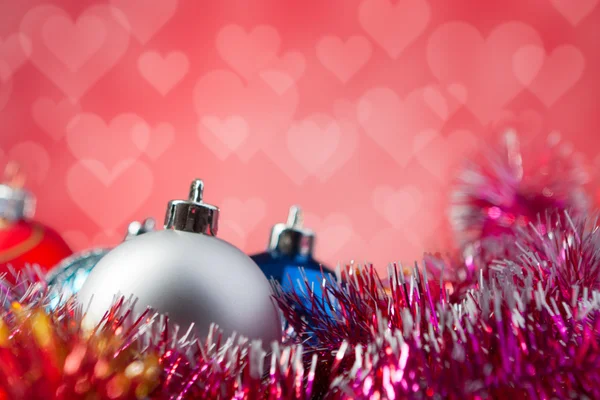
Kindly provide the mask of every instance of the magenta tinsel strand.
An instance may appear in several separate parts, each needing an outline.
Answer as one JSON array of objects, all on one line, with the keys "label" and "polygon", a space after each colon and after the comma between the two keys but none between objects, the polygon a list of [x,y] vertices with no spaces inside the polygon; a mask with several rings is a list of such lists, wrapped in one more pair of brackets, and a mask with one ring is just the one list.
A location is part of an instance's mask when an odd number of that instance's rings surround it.
[{"label": "magenta tinsel strand", "polygon": [[[384,286],[374,267],[350,265],[339,269],[336,277],[322,280],[323,297],[316,297],[306,278],[302,289],[285,292],[274,282],[275,300],[287,321],[284,343],[265,350],[261,344],[235,336],[224,338],[215,326],[202,341],[189,332],[183,335],[164,317],[149,311],[136,319],[131,316],[131,300],[119,299],[107,313],[98,331],[109,329],[122,337],[122,344],[115,354],[134,348],[141,352],[157,351],[160,355],[160,386],[150,395],[149,399],[238,399],[242,400],[377,399],[474,399],[494,398],[541,399],[600,398],[600,282],[600,229],[596,219],[577,217],[561,212],[537,220],[514,231],[515,255],[511,259],[493,263],[487,274],[447,258],[428,255],[421,269],[404,270],[400,265],[390,265],[388,273],[389,288]],[[7,291],[5,299],[45,305],[47,290],[42,284],[13,285],[0,281]],[[67,324],[77,321],[82,310],[68,302],[53,314],[59,322]],[[4,314],[10,319],[10,312],[8,307]]]},{"label": "magenta tinsel strand", "polygon": [[[574,293],[573,288],[587,288],[587,290],[600,290],[600,229],[597,218],[572,217],[566,212],[561,214],[562,218],[556,217],[547,219],[544,224],[531,225],[526,229],[518,230],[516,237],[521,254],[516,258],[495,263],[493,270],[500,274],[510,269],[512,275],[518,270],[517,276],[522,280],[526,277],[530,277],[534,286],[541,282],[550,294],[557,293],[556,301],[570,303]],[[580,290],[576,295],[581,295]]]},{"label": "magenta tinsel strand", "polygon": [[450,213],[453,229],[460,245],[464,258],[459,264],[463,263],[476,274],[481,270],[487,277],[488,266],[496,260],[513,259],[519,251],[514,245],[514,236],[517,229],[526,227],[529,223],[536,223],[539,215],[544,215],[548,212],[566,210],[576,217],[586,214],[590,201],[584,189],[588,178],[580,158],[568,152],[561,143],[549,143],[546,149],[532,158],[522,154],[517,137],[512,131],[505,134],[501,152],[488,154],[488,162],[479,164],[471,163],[461,173],[452,195],[452,205]]},{"label": "magenta tinsel strand", "polygon": [[[570,398],[570,394],[561,391],[565,382],[560,377],[586,378],[589,382],[598,377],[598,372],[586,370],[569,361],[569,350],[578,347],[582,340],[591,340],[581,336],[575,338],[575,346],[568,345],[568,351],[554,336],[544,337],[545,332],[539,328],[554,329],[550,316],[543,311],[532,309],[531,313],[539,317],[538,334],[533,334],[528,343],[523,341],[520,348],[515,343],[503,342],[498,333],[517,329],[514,325],[503,322],[505,318],[499,320],[496,329],[491,330],[487,324],[468,325],[471,347],[465,347],[459,339],[448,337],[438,342],[439,350],[435,349],[430,339],[421,344],[416,338],[385,335],[368,346],[363,359],[359,359],[361,375],[356,375],[349,371],[332,386],[340,390],[332,392],[331,398],[394,398],[383,394],[389,392],[389,386],[393,387],[395,398],[422,398],[429,397],[450,398],[476,398],[486,396],[497,398],[510,394],[519,398],[527,397],[538,398],[553,393],[560,398]],[[393,380],[395,374],[385,375],[386,369],[398,373],[397,367],[403,364],[402,356],[409,361],[402,371],[403,379]],[[582,385],[577,388],[577,393],[598,396],[598,390]],[[486,351],[496,347],[500,349],[495,355]],[[597,368],[596,356],[588,367]],[[538,349],[533,353],[528,351],[528,344]],[[525,366],[524,371],[516,366]],[[546,352],[546,357],[538,357]]]},{"label": "magenta tinsel strand", "polygon": [[[376,320],[367,331],[346,335],[322,337],[318,346],[311,350],[325,356],[322,360],[340,372],[333,375],[326,398],[463,398],[472,399],[489,397],[540,398],[548,397],[567,398],[584,395],[593,398],[600,394],[590,383],[599,378],[598,336],[581,334],[600,322],[597,304],[588,300],[571,304],[557,302],[541,285],[548,282],[537,282],[535,291],[531,280],[524,280],[520,286],[509,283],[519,278],[515,275],[506,280],[508,271],[496,281],[490,281],[472,291],[464,303],[444,306],[439,301],[436,305],[439,318],[436,331],[434,320],[419,317],[433,311],[431,304],[422,304],[431,284],[417,283],[420,274],[413,273],[410,288],[400,295],[403,286],[396,269],[391,272],[391,291],[388,307],[375,307],[379,293],[366,290],[372,280],[364,276],[372,273],[368,268],[347,276],[346,284],[333,283],[327,289],[330,296],[336,299],[358,298],[356,308],[350,302],[342,303],[339,309],[331,310],[335,317],[321,320],[314,314],[312,328],[302,325],[295,327],[298,337],[318,335],[323,325],[330,329],[332,319],[343,332],[348,319],[365,318],[361,308],[369,303]],[[336,356],[323,353],[322,348],[339,349]],[[402,315],[402,320],[384,321],[387,316]],[[415,291],[410,304],[405,301],[407,291]],[[582,352],[578,362],[573,362],[576,351]],[[406,366],[401,372],[397,367],[405,362]],[[585,318],[577,317],[585,310]],[[407,352],[396,352],[401,347]]]}]

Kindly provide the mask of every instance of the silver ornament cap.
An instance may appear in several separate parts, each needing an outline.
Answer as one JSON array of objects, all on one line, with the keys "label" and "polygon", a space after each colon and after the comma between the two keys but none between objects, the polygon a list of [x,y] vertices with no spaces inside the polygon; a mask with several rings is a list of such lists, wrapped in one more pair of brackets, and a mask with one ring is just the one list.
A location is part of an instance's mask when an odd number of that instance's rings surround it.
[{"label": "silver ornament cap", "polygon": [[15,222],[24,219],[28,219],[32,218],[35,212],[36,199],[32,193],[23,188],[25,177],[19,166],[15,163],[11,162],[7,164],[4,174],[4,182],[0,184],[0,218],[11,222]]},{"label": "silver ornament cap", "polygon": [[315,235],[313,231],[303,226],[303,213],[299,206],[295,205],[290,208],[287,221],[286,223],[279,223],[273,226],[268,246],[268,251],[289,256],[295,256],[297,255],[308,256],[312,255],[314,245]]},{"label": "silver ornament cap", "polygon": [[165,229],[171,229],[179,231],[207,234],[207,235],[216,236],[218,229],[219,208],[212,205],[207,204],[202,201],[204,185],[202,180],[196,179],[192,182],[188,200],[174,200],[169,202],[165,220]]}]

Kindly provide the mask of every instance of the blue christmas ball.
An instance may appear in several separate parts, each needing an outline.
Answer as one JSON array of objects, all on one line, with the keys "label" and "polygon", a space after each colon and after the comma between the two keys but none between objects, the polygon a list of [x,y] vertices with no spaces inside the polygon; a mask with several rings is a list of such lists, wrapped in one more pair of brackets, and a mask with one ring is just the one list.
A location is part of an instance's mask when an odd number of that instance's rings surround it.
[{"label": "blue christmas ball", "polygon": [[49,288],[50,301],[49,306],[52,310],[63,304],[71,297],[79,292],[90,273],[96,265],[110,250],[102,248],[77,253],[65,259],[50,271],[46,278]]},{"label": "blue christmas ball", "polygon": [[[273,226],[267,251],[251,256],[251,257],[267,277],[275,280],[280,283],[283,291],[289,292],[293,291],[300,295],[308,293],[307,283],[314,296],[321,300],[323,295],[322,282],[328,275],[333,273],[330,269],[313,258],[313,251],[315,235],[313,231],[303,227],[302,213],[299,207],[293,205],[290,209],[287,223],[280,223]],[[311,300],[306,296],[301,296],[306,302]]]},{"label": "blue christmas ball", "polygon": [[[282,256],[267,252],[250,256],[257,264],[268,278],[276,280],[281,284],[282,290],[289,292],[294,290],[298,293],[307,293],[306,280],[308,284],[315,296],[322,297],[322,290],[321,285],[323,278],[323,274],[321,271],[321,264],[312,258]],[[328,272],[326,266],[323,272]]]}]

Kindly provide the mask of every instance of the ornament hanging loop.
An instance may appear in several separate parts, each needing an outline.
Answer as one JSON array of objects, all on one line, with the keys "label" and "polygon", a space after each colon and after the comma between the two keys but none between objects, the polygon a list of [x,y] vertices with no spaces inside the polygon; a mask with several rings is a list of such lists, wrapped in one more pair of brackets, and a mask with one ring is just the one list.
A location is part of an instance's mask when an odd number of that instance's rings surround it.
[{"label": "ornament hanging loop", "polygon": [[128,240],[138,236],[145,233],[151,232],[155,230],[155,220],[152,218],[147,218],[141,222],[139,221],[132,221],[128,226],[127,232],[124,240]]},{"label": "ornament hanging loop", "polygon": [[291,206],[289,211],[287,223],[288,227],[293,228],[302,228],[303,226],[303,215],[302,211],[300,207],[296,205],[292,205],[294,206]]},{"label": "ornament hanging loop", "polygon": [[203,181],[199,179],[196,179],[192,182],[190,190],[189,199],[192,202],[198,203],[202,202],[203,193],[204,187]]},{"label": "ornament hanging loop", "polygon": [[26,179],[26,176],[20,165],[13,161],[7,162],[4,172],[4,180],[7,185],[12,187],[16,189],[20,189],[24,187]]}]

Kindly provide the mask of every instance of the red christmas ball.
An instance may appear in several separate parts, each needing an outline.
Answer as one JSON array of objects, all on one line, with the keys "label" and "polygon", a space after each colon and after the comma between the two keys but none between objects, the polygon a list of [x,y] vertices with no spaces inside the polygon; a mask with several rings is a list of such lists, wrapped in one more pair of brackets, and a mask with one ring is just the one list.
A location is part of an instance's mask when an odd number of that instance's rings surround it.
[{"label": "red christmas ball", "polygon": [[13,223],[8,223],[4,222],[4,226],[0,226],[0,274],[9,273],[9,265],[15,270],[19,271],[28,265],[38,264],[42,271],[46,272],[63,259],[73,253],[64,240],[54,230],[39,223],[22,219]]},{"label": "red christmas ball", "polygon": [[35,207],[35,198],[33,194],[23,188],[24,180],[24,175],[16,164],[10,162],[5,171],[5,183],[0,183],[0,276],[8,272],[7,279],[12,280],[11,269],[18,272],[29,265],[38,265],[43,272],[47,271],[64,258],[72,254],[71,250],[65,242],[55,231],[32,220]]}]

